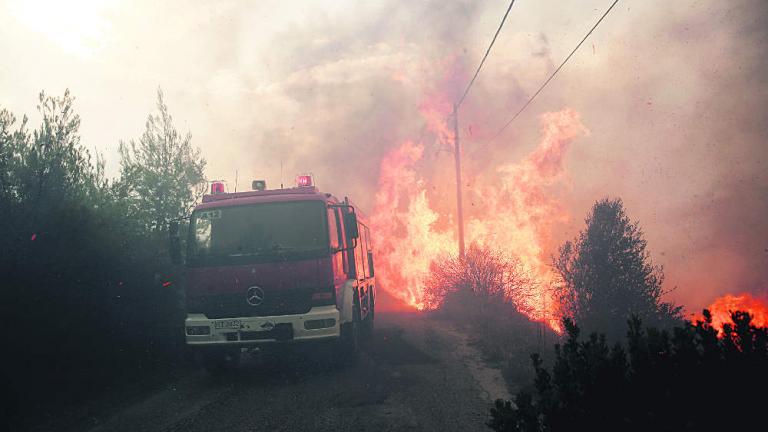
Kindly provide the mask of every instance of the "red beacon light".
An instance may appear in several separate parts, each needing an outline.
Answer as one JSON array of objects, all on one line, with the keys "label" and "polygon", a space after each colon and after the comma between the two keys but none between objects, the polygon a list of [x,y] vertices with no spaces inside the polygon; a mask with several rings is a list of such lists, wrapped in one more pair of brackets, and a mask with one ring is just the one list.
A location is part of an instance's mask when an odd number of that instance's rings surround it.
[{"label": "red beacon light", "polygon": [[211,184],[211,193],[212,195],[221,194],[225,193],[225,187],[223,182],[221,181],[213,181]]},{"label": "red beacon light", "polygon": [[297,183],[298,187],[310,187],[314,186],[313,184],[313,180],[311,175],[300,175],[298,176],[297,177]]}]

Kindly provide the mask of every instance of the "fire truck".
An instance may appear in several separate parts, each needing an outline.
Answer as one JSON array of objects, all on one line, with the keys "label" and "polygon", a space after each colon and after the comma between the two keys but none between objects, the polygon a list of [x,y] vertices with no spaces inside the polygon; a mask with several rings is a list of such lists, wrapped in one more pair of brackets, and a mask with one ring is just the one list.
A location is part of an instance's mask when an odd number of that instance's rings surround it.
[{"label": "fire truck", "polygon": [[[185,285],[187,314],[185,322],[186,343],[201,355],[204,366],[211,372],[220,372],[237,366],[242,352],[271,346],[319,341],[331,347],[332,356],[343,362],[356,360],[362,338],[369,337],[374,327],[375,295],[374,261],[370,230],[364,216],[347,198],[341,200],[316,188],[310,175],[297,176],[297,187],[267,190],[263,181],[253,181],[251,191],[227,193],[222,182],[212,182],[210,191],[191,214],[186,245],[186,276]],[[171,255],[177,262],[182,259],[178,238],[171,242]],[[171,227],[174,235],[178,227]]]}]

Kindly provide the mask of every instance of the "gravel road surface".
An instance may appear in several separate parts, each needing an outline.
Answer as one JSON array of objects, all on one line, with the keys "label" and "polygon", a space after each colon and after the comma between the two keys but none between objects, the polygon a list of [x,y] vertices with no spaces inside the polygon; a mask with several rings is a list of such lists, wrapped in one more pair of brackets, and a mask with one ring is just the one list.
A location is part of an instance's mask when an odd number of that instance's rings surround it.
[{"label": "gravel road surface", "polygon": [[244,357],[239,369],[224,377],[209,376],[203,369],[193,371],[165,385],[160,390],[96,419],[90,432],[123,431],[400,431],[488,431],[485,422],[493,399],[509,396],[499,371],[488,367],[479,354],[468,342],[468,338],[445,323],[419,314],[379,313],[373,339],[355,366],[339,367],[312,352],[304,353],[276,353]]}]

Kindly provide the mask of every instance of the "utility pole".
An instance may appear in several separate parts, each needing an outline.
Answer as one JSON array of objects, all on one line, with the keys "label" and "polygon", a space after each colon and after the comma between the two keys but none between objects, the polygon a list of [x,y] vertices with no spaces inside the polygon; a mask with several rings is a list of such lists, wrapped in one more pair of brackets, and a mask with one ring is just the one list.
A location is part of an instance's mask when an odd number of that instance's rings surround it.
[{"label": "utility pole", "polygon": [[456,178],[457,194],[457,211],[458,233],[459,259],[463,261],[465,256],[464,229],[462,191],[461,170],[460,149],[458,119],[458,104],[454,104],[453,116],[454,126],[454,143],[455,147],[454,151],[455,155]]}]

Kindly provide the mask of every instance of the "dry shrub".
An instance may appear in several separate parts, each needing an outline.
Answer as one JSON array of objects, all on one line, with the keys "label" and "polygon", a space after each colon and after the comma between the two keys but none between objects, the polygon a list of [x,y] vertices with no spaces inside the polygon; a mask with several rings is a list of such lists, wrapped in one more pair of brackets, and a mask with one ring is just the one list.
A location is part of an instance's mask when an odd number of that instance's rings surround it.
[{"label": "dry shrub", "polygon": [[488,305],[511,303],[517,306],[525,303],[524,301],[531,293],[533,282],[516,256],[473,243],[466,252],[463,260],[457,256],[449,256],[431,264],[431,276],[426,283],[424,300],[426,308],[431,310],[444,309],[453,305],[450,303],[469,304],[485,309]]},{"label": "dry shrub", "polygon": [[505,378],[511,389],[516,389],[533,378],[535,372],[529,361],[531,350],[539,351],[544,343],[557,337],[543,324],[531,321],[525,314],[529,298],[538,287],[517,257],[488,247],[472,244],[467,251],[463,260],[456,256],[449,256],[432,263],[431,276],[425,287],[425,304],[428,309],[438,311],[439,315],[452,321],[471,335],[473,343],[482,351],[486,358],[501,367]]}]

